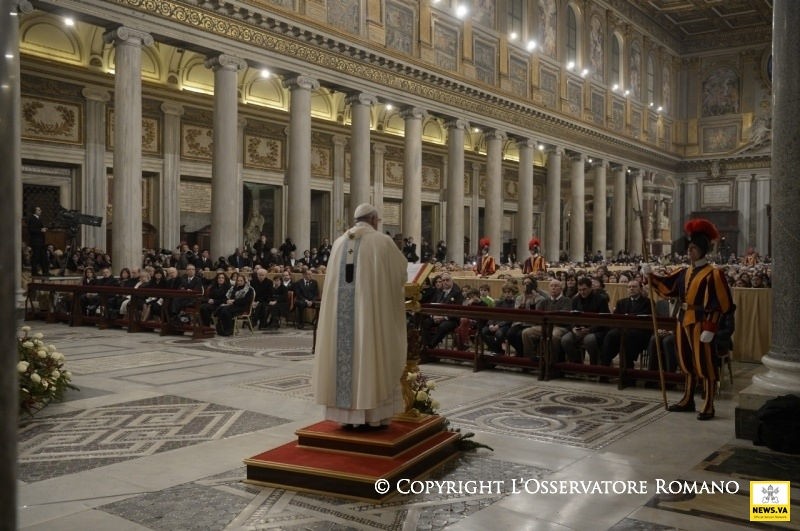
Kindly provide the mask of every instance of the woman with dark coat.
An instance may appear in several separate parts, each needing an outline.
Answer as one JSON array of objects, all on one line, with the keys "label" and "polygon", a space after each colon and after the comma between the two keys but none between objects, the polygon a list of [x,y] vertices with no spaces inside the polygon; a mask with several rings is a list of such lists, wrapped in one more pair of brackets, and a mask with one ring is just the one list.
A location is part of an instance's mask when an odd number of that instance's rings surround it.
[{"label": "woman with dark coat", "polygon": [[239,275],[234,286],[230,288],[226,295],[226,302],[219,307],[217,311],[217,333],[222,336],[229,336],[233,334],[234,326],[234,317],[245,313],[250,310],[255,294],[254,290],[249,284],[243,275]]},{"label": "woman with dark coat", "polygon": [[226,274],[222,272],[217,273],[214,281],[207,291],[208,299],[200,307],[200,314],[202,322],[204,326],[210,326],[212,315],[227,301],[227,293],[231,286]]}]

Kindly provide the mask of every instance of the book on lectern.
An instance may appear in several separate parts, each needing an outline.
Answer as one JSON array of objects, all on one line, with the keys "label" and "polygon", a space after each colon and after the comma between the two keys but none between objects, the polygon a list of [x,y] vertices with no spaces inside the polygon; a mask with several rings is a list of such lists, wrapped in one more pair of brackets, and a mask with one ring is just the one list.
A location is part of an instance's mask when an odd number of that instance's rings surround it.
[{"label": "book on lectern", "polygon": [[429,263],[409,263],[407,269],[407,284],[413,284],[420,286],[433,270],[433,265]]}]

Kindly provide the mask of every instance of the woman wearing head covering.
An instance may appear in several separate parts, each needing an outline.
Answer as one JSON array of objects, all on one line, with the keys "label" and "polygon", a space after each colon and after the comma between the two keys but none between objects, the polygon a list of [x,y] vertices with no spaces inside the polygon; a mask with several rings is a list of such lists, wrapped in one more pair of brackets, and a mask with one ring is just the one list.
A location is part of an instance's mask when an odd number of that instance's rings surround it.
[{"label": "woman wearing head covering", "polygon": [[222,336],[229,336],[233,334],[234,326],[234,318],[238,315],[244,314],[250,310],[255,294],[254,290],[249,284],[244,275],[238,275],[235,280],[235,284],[229,289],[226,295],[226,302],[219,307],[216,313],[218,318],[217,325],[217,333]]}]

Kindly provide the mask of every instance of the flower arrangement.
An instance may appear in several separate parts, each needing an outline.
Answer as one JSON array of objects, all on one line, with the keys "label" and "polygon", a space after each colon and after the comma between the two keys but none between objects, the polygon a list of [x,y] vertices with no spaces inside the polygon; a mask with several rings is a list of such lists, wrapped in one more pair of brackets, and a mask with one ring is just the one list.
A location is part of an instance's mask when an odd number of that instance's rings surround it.
[{"label": "flower arrangement", "polygon": [[20,328],[21,335],[17,337],[17,343],[19,359],[17,366],[19,381],[19,401],[20,413],[26,413],[32,416],[53,401],[61,401],[67,388],[78,390],[75,386],[71,385],[71,373],[64,369],[64,355],[56,350],[54,345],[45,345],[43,333],[35,333],[31,335],[29,326],[24,326]]},{"label": "flower arrangement", "polygon": [[422,414],[435,414],[440,405],[438,401],[434,400],[431,395],[436,386],[434,381],[430,380],[419,371],[407,372],[407,379],[413,398],[412,407]]}]

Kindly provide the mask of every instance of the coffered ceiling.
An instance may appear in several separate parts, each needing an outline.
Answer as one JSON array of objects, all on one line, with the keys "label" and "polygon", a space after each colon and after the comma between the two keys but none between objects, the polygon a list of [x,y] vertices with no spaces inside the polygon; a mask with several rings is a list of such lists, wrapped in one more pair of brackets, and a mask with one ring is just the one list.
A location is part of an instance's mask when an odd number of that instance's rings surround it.
[{"label": "coffered ceiling", "polygon": [[632,3],[659,25],[683,42],[699,40],[714,34],[723,37],[732,33],[738,34],[756,31],[760,33],[771,30],[773,6],[773,0],[638,0]]}]

